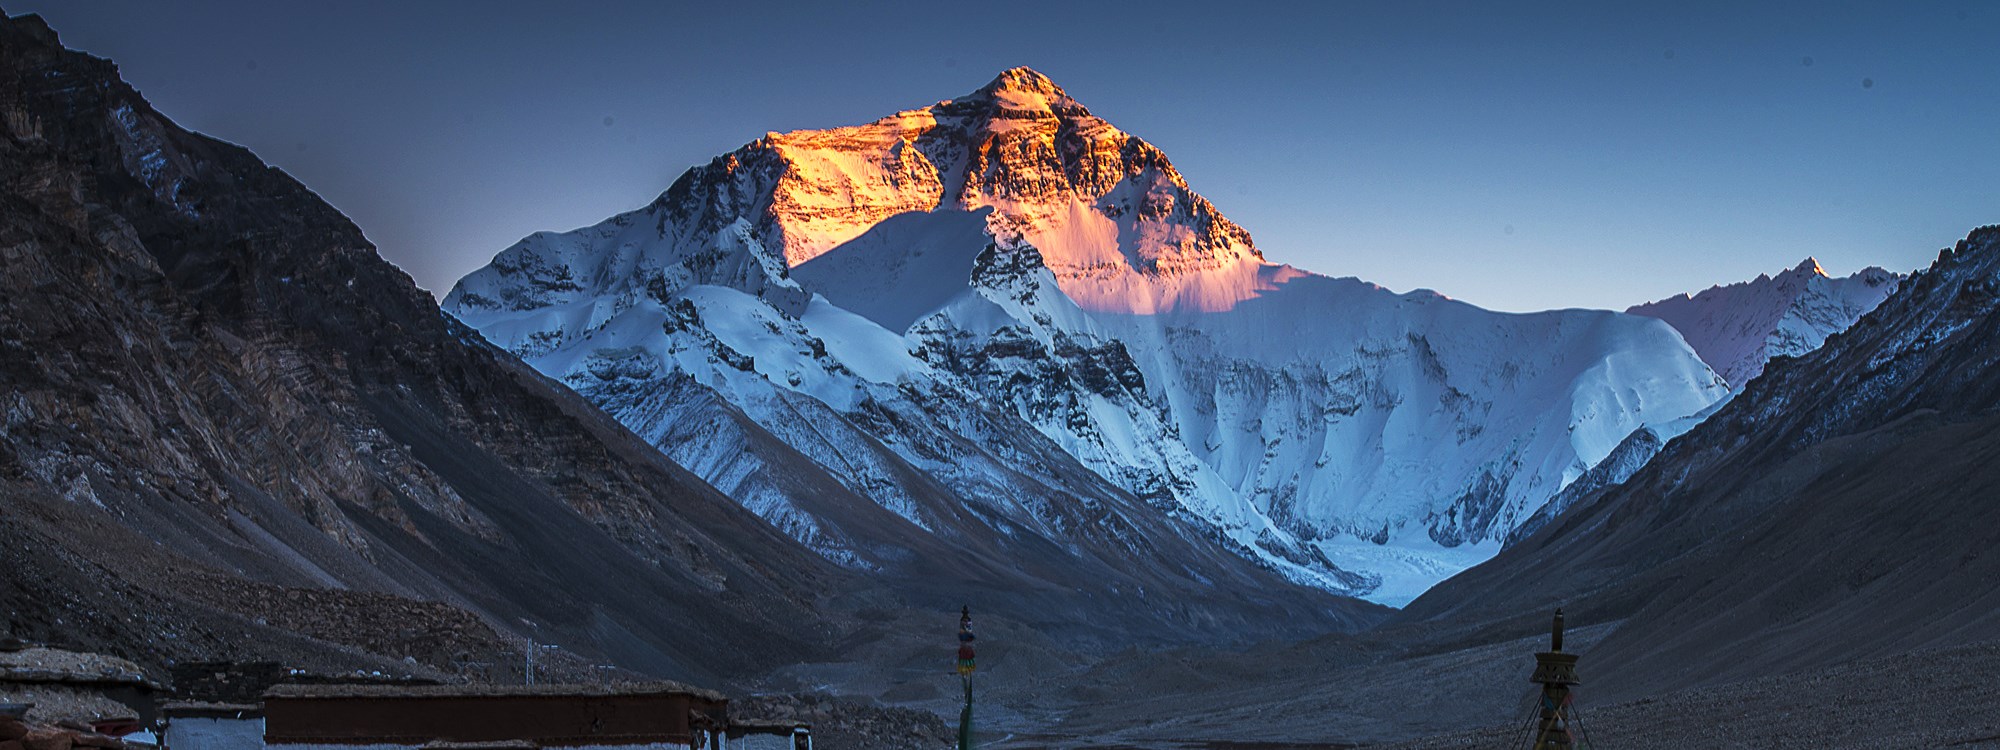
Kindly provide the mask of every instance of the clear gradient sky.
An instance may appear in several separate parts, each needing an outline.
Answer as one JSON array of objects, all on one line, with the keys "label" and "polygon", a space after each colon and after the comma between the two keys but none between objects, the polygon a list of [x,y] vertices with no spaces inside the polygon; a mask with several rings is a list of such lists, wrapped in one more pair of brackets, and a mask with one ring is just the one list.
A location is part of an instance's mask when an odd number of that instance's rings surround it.
[{"label": "clear gradient sky", "polygon": [[854,124],[970,91],[1014,64],[1040,69],[1099,115],[1164,149],[1198,190],[1251,232],[1268,259],[1403,290],[1424,287],[1494,309],[1615,308],[1786,269],[1811,254],[1836,275],[1872,265],[1910,271],[1977,225],[2000,222],[2000,3],[1505,3],[946,3],[362,2],[0,0],[7,13],[41,12],[71,46],[113,59],[158,108],[185,126],[244,145],[302,180],[356,220],[387,256],[437,294],[526,233],[583,226],[648,202],[685,169],[772,131]]}]

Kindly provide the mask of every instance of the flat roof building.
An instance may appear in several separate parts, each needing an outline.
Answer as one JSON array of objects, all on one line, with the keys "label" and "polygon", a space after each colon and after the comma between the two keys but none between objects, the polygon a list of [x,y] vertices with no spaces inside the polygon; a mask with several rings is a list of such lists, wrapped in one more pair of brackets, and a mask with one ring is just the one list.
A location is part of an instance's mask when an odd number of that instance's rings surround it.
[{"label": "flat roof building", "polygon": [[475,686],[279,685],[264,694],[264,745],[289,750],[378,750],[468,748],[487,750],[531,750],[535,748],[608,748],[659,750],[714,747],[727,728],[727,700],[721,694],[675,683],[660,682],[605,686]]}]

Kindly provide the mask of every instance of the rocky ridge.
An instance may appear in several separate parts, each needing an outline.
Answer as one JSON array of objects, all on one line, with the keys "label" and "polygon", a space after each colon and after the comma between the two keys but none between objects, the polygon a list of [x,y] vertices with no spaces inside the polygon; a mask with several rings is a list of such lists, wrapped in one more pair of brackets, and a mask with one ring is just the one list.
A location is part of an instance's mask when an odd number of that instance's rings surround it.
[{"label": "rocky ridge", "polygon": [[[238,147],[182,130],[122,81],[112,63],[68,50],[37,16],[0,20],[0,352],[0,506],[8,558],[0,585],[31,596],[9,599],[11,628],[36,639],[113,637],[108,649],[146,665],[246,651],[281,651],[288,659],[368,665],[401,660],[393,640],[344,644],[319,640],[310,618],[274,625],[231,597],[206,597],[200,582],[220,576],[260,591],[286,591],[379,616],[421,599],[517,641],[527,634],[597,658],[704,682],[813,653],[818,634],[796,628],[841,574],[590,408],[448,318],[344,218],[294,180]],[[487,649],[491,633],[419,648],[411,654],[449,672],[454,651]],[[714,633],[698,645],[663,636],[674,632]],[[628,584],[614,589],[584,584],[615,578]]]},{"label": "rocky ridge", "polygon": [[1595,491],[1482,567],[1445,583],[1400,615],[1411,622],[1500,620],[1564,603],[1576,617],[1625,620],[1593,653],[1601,668],[1620,677],[1599,687],[1617,699],[1925,648],[1945,648],[2000,636],[1986,550],[1995,542],[1995,415],[2000,413],[2000,382],[1992,378],[2000,297],[2000,227],[1973,231],[1853,326],[1803,357],[1776,359],[1742,393],[1623,482]]},{"label": "rocky ridge", "polygon": [[1763,371],[1766,363],[1773,358],[1801,356],[1819,347],[1828,336],[1846,329],[1894,292],[1903,276],[1874,266],[1843,278],[1831,278],[1814,258],[1809,257],[1796,266],[1775,276],[1761,275],[1755,280],[1707,289],[1691,296],[1686,294],[1631,307],[1625,312],[1662,319],[1673,325],[1732,388],[1739,390]]},{"label": "rocky ridge", "polygon": [[[999,466],[1018,472],[1054,453],[1299,583],[1395,603],[1497,550],[1506,533],[1640,426],[1687,417],[1724,395],[1720,383],[1667,326],[1637,317],[1585,311],[1500,316],[1426,292],[1404,294],[1265,262],[1248,235],[1192,190],[1159,150],[1107,123],[1037,72],[1013,68],[971,94],[853,127],[770,135],[685,174],[648,206],[571,233],[530,235],[460,282],[443,302],[450,313],[613,414],[752,508],[845,566],[864,556],[794,492],[734,489],[750,465],[700,460],[661,440],[672,401],[725,402],[861,496],[924,527],[910,492],[873,458],[855,465],[832,457],[873,453],[877,443],[959,496],[986,497]],[[977,472],[924,448],[952,435],[994,453]],[[799,433],[800,415],[833,425],[845,436]],[[1072,480],[1030,469],[1052,488]]]}]

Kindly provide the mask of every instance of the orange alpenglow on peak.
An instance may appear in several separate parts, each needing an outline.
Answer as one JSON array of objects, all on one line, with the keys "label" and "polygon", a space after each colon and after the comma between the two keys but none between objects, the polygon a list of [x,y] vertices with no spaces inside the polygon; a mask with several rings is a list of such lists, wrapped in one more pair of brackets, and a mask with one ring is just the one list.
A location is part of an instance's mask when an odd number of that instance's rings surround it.
[{"label": "orange alpenglow on peak", "polygon": [[1024,66],[1017,66],[1001,72],[989,83],[979,89],[976,93],[985,94],[1007,91],[1030,92],[1059,97],[1068,98],[1066,92],[1045,75],[1031,68]]},{"label": "orange alpenglow on peak", "polygon": [[[951,251],[965,263],[946,273],[955,284],[969,282],[971,261],[990,243],[1001,249],[1032,251],[1060,290],[1084,310],[1148,315],[1173,310],[1221,311],[1269,290],[1285,273],[1266,263],[1247,233],[1191,188],[1161,151],[1092,114],[1040,71],[1015,66],[968,94],[858,125],[770,134],[687,173],[645,210],[655,215],[618,219],[630,225],[648,225],[679,248],[704,246],[741,222],[742,247],[757,250],[745,263],[703,266],[728,272],[773,267],[769,288],[789,287],[783,269],[798,269],[900,217],[862,243],[880,241],[884,232],[904,231],[925,237],[953,237]],[[968,213],[979,215],[975,234],[958,232]],[[578,272],[614,284],[625,275]],[[605,290],[558,291],[563,300]]]},{"label": "orange alpenglow on peak", "polygon": [[[1247,233],[1191,189],[1161,151],[1092,114],[1047,76],[1029,67],[1013,67],[968,94],[859,125],[771,135],[736,152],[734,164],[758,164],[768,178],[753,190],[770,196],[747,218],[760,242],[793,269],[860,237],[893,215],[989,211],[984,221],[987,235],[1002,249],[1032,248],[1065,294],[1086,310],[1148,314],[1177,309],[1225,310],[1270,288],[1275,278]],[[721,185],[736,179],[720,174],[700,178],[703,184]],[[682,209],[692,216],[708,205],[697,198]],[[966,252],[976,253],[985,241],[971,242]]]},{"label": "orange alpenglow on peak", "polygon": [[1069,96],[1067,92],[1045,75],[1029,67],[1019,66],[1004,71],[962,101],[991,101],[999,105],[1003,112],[1050,112],[1072,116],[1089,116],[1088,110]]}]

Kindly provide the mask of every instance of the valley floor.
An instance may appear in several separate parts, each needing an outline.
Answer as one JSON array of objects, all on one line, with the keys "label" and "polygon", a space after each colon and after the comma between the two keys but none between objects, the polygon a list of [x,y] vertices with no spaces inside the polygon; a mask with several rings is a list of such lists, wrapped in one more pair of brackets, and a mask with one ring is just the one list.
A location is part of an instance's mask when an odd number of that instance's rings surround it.
[{"label": "valley floor", "polygon": [[[1541,639],[1528,639],[1411,658],[1386,660],[1326,670],[1317,677],[1275,666],[1266,680],[1251,672],[1223,676],[1199,689],[1139,698],[1091,691],[1100,699],[1069,706],[1060,720],[1035,728],[982,725],[983,748],[1179,748],[1185,750],[1329,750],[1337,747],[1394,750],[1468,750],[1516,747],[1522,744],[1533,688],[1526,681],[1530,653]],[[1607,750],[1691,748],[2000,748],[2000,641],[1985,641],[1604,705],[1591,703],[1589,672],[1579,693],[1587,747]],[[1602,625],[1577,632],[1575,642],[1587,649],[1611,628]],[[1379,740],[1414,732],[1439,732],[1419,739]],[[1477,729],[1443,730],[1477,723],[1487,724]],[[1141,669],[1157,678],[1170,669]]]},{"label": "valley floor", "polygon": [[[1588,747],[1625,750],[1697,748],[2000,748],[2000,640],[1850,663],[1827,669],[1748,681],[1704,690],[1695,690],[1585,710],[1582,723],[1589,734]],[[1515,726],[1495,726],[1381,747],[1399,750],[1448,750],[1507,747],[1519,736]]]}]

